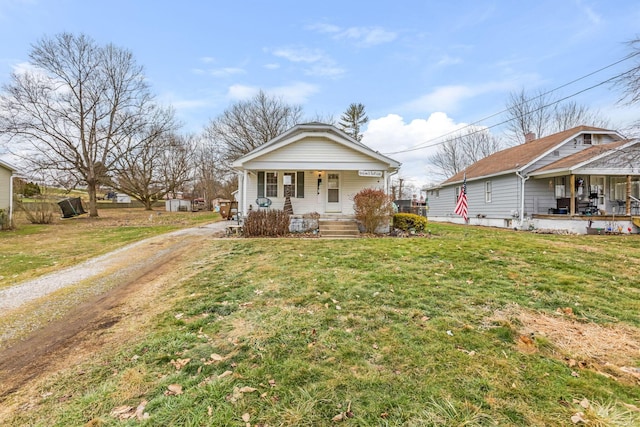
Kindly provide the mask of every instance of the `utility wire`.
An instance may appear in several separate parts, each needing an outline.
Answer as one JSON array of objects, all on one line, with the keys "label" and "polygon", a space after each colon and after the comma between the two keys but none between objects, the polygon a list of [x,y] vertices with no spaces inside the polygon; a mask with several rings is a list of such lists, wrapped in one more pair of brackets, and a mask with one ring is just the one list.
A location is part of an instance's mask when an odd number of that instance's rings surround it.
[{"label": "utility wire", "polygon": [[[454,130],[420,143],[409,149],[386,153],[384,155],[392,155],[415,151],[443,144],[445,141],[440,140],[449,135],[458,134],[465,129],[476,126],[480,123],[504,113],[508,111],[508,108]],[[640,51],[628,55],[617,61],[548,91],[540,94],[525,101],[521,104],[525,104],[534,100],[545,96],[570,85],[600,72],[627,60],[640,54]],[[632,72],[633,68],[603,81],[592,86],[542,106],[530,112],[533,113],[563,101],[600,86]],[[486,126],[481,129],[477,129],[465,135],[471,135],[508,123],[516,118],[511,118],[490,126]]]}]

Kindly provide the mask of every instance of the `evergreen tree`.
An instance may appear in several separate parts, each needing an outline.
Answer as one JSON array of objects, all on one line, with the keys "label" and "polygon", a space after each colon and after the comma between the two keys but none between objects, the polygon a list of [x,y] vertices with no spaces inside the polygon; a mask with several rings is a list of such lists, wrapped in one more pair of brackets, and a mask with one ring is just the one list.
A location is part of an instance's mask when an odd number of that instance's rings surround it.
[{"label": "evergreen tree", "polygon": [[361,127],[369,121],[369,119],[366,114],[364,105],[360,103],[352,103],[342,115],[339,124],[340,128],[356,140],[361,142],[362,136],[361,131]]}]

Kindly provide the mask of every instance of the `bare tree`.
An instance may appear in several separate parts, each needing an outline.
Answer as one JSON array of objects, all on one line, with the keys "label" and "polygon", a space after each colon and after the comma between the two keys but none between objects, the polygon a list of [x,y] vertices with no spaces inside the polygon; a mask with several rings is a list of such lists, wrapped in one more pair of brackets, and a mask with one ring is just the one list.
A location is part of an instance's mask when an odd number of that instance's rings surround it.
[{"label": "bare tree", "polygon": [[540,91],[532,96],[528,95],[523,89],[518,93],[511,93],[507,106],[507,119],[506,134],[509,140],[515,145],[525,142],[527,134],[532,133],[538,138],[569,129],[581,125],[587,125],[605,128],[609,126],[609,120],[603,117],[599,111],[594,111],[573,101],[561,102],[549,92]]},{"label": "bare tree", "polygon": [[215,144],[217,153],[221,162],[228,166],[232,161],[274,138],[298,123],[302,114],[302,107],[298,105],[289,105],[279,98],[269,96],[261,90],[256,96],[249,100],[237,102],[219,116],[211,121],[205,129],[205,137]]},{"label": "bare tree", "polygon": [[31,68],[27,71],[13,73],[11,83],[6,85],[0,99],[0,132],[9,135],[11,147],[35,168],[53,170],[73,178],[74,183],[86,185],[89,197],[89,216],[97,216],[96,192],[101,181],[113,167],[115,160],[114,147],[130,143],[146,124],[146,119],[152,101],[141,65],[137,65],[131,52],[111,45],[101,46],[87,36],[63,33],[51,38],[45,38],[35,44],[29,56]]},{"label": "bare tree", "polygon": [[622,74],[615,80],[615,84],[621,87],[623,91],[620,101],[625,101],[629,104],[633,104],[640,101],[640,60],[638,60],[640,53],[640,37],[637,37],[628,41],[627,44],[631,50],[630,57],[637,57],[635,66],[626,72]]},{"label": "bare tree", "polygon": [[119,191],[129,195],[144,204],[146,210],[152,210],[153,203],[168,194],[180,189],[189,180],[192,163],[191,159],[193,152],[189,138],[167,133],[157,133],[152,127],[141,142],[135,144],[117,159],[110,183],[112,187]]},{"label": "bare tree", "polygon": [[361,127],[366,124],[369,120],[368,116],[366,114],[364,105],[360,103],[352,103],[342,115],[338,126],[353,138],[358,141],[362,141]]},{"label": "bare tree", "polygon": [[551,123],[553,108],[548,108],[553,102],[552,97],[547,93],[540,91],[532,96],[528,95],[523,89],[519,92],[512,92],[507,103],[507,117],[508,121],[505,134],[510,141],[515,145],[523,143],[527,134],[532,133],[539,137],[546,135]]},{"label": "bare tree", "polygon": [[609,120],[601,116],[600,111],[591,111],[585,106],[579,105],[574,101],[562,103],[554,105],[553,118],[550,127],[550,133],[560,132],[581,125],[586,125],[604,128],[608,128],[610,124]]},{"label": "bare tree", "polygon": [[209,140],[202,138],[197,142],[194,152],[193,172],[194,178],[194,192],[198,194],[207,201],[217,198],[232,199],[232,194],[237,188],[237,181],[235,173],[226,167],[224,162],[220,160],[215,144]]},{"label": "bare tree", "polygon": [[483,128],[469,127],[462,133],[447,139],[440,146],[437,152],[429,158],[429,162],[437,168],[439,174],[446,178],[450,177],[462,171],[471,164],[476,162],[481,159],[502,149],[503,145],[499,139],[491,134],[488,130]]}]

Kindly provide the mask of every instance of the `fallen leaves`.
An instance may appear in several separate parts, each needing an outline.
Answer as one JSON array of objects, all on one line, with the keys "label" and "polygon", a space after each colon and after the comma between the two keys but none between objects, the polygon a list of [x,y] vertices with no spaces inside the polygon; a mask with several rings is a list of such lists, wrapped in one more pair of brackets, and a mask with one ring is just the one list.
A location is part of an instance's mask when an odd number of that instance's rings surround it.
[{"label": "fallen leaves", "polygon": [[354,414],[351,410],[351,403],[349,400],[346,411],[342,412],[341,412],[333,417],[332,420],[334,422],[340,422],[345,420],[349,418],[353,418]]},{"label": "fallen leaves", "polygon": [[173,365],[177,371],[181,370],[182,368],[188,364],[191,360],[190,358],[185,358],[187,359],[180,359],[174,360],[172,359],[169,363]]},{"label": "fallen leaves", "polygon": [[183,390],[181,385],[179,384],[170,384],[167,388],[167,390],[163,393],[168,396],[175,395],[179,395],[183,394]]},{"label": "fallen leaves", "polygon": [[113,409],[110,414],[111,416],[120,420],[126,420],[135,418],[140,421],[148,419],[150,417],[148,413],[143,411],[145,408],[148,402],[143,399],[137,407],[127,406],[126,405],[117,407]]}]

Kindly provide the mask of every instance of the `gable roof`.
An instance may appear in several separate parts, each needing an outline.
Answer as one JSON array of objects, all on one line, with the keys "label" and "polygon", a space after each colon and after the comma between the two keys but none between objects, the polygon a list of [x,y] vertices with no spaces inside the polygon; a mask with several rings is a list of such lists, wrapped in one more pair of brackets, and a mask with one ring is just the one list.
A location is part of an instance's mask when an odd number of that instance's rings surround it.
[{"label": "gable roof", "polygon": [[588,133],[609,134],[622,138],[617,132],[601,128],[586,126],[579,126],[567,130],[502,150],[486,157],[471,165],[464,171],[460,172],[442,183],[442,185],[460,182],[464,179],[465,172],[467,180],[471,180],[508,173],[513,173],[524,170],[532,164],[569,140],[583,133]]},{"label": "gable roof", "polygon": [[332,125],[316,122],[310,123],[298,124],[282,134],[261,145],[248,153],[240,157],[233,162],[233,168],[242,168],[245,163],[272,152],[276,150],[311,136],[322,137],[349,148],[357,152],[364,154],[381,162],[388,164],[390,168],[395,169],[399,168],[401,163],[396,161],[373,150]]},{"label": "gable roof", "polygon": [[533,175],[539,175],[556,171],[567,171],[584,165],[610,154],[614,153],[623,149],[637,144],[639,141],[622,140],[615,142],[593,146],[568,156],[538,169],[530,174]]},{"label": "gable roof", "polygon": [[0,166],[5,168],[12,172],[14,172],[18,170],[17,168],[5,162],[1,159],[0,160]]}]

